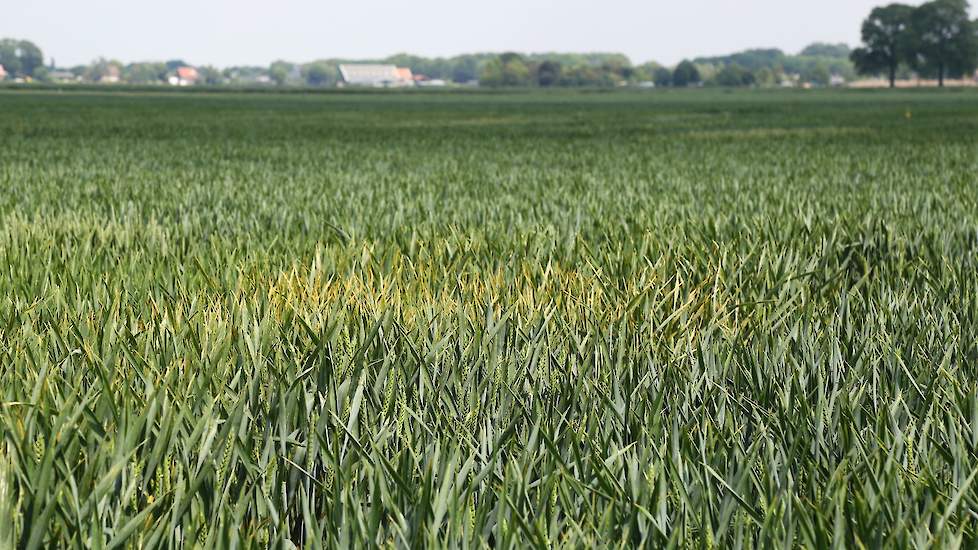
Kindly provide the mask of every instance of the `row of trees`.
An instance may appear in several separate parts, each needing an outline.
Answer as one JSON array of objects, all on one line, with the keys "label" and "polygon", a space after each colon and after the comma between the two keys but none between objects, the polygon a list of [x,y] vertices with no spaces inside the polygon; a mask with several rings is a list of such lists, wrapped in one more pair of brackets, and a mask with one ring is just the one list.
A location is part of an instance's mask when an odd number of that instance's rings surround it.
[{"label": "row of trees", "polygon": [[902,66],[909,67],[920,75],[937,78],[940,86],[944,86],[945,77],[960,77],[971,73],[978,65],[978,23],[969,19],[969,5],[967,0],[934,0],[915,7],[903,4],[893,4],[875,8],[864,22],[861,30],[863,46],[852,52],[851,58],[857,70],[863,74],[886,74],[892,88]]},{"label": "row of trees", "polygon": [[849,59],[850,49],[846,44],[815,43],[808,46],[796,55],[789,55],[778,49],[751,49],[724,56],[693,59],[693,63],[699,71],[704,83],[725,86],[755,86],[766,87],[775,86],[785,82],[794,82],[825,86],[830,84],[834,77],[847,81],[855,78],[855,72]]},{"label": "row of trees", "polygon": [[[978,65],[978,23],[969,20],[967,0],[933,0],[915,8],[901,3],[875,8],[862,25],[863,46],[851,52],[845,44],[815,43],[794,56],[777,49],[752,49],[725,56],[688,59],[671,69],[652,62],[634,66],[623,54],[607,53],[579,54],[469,54],[446,58],[430,58],[401,54],[366,62],[393,64],[411,68],[414,73],[457,83],[476,82],[489,87],[545,87],[610,86],[651,82],[659,87],[700,85],[735,86],[776,86],[787,80],[826,86],[834,77],[850,80],[857,74],[886,74],[894,87],[896,78],[912,73],[937,78],[943,87],[945,78],[965,76]],[[268,84],[333,87],[339,80],[339,64],[361,63],[365,60],[326,59],[304,64],[276,61],[268,67],[233,67],[222,70],[212,67],[197,67],[201,84]],[[90,82],[113,81],[141,84],[164,83],[177,67],[188,65],[182,60],[124,64],[116,60],[99,59],[90,64],[69,69],[74,78]],[[0,41],[0,63],[12,77],[46,81],[55,66],[45,67],[42,49],[27,40],[4,39]]]},{"label": "row of trees", "polygon": [[[0,39],[0,64],[12,78],[21,78],[44,83],[55,77],[62,79],[68,77],[82,81],[95,82],[117,81],[134,84],[148,84],[163,83],[174,74],[177,68],[189,65],[181,60],[173,60],[165,62],[144,62],[125,64],[117,60],[99,58],[89,64],[56,70],[53,59],[49,65],[45,65],[44,55],[41,49],[30,41],[10,39]],[[205,66],[196,68],[202,82],[209,84],[222,84],[228,81],[224,71]]]},{"label": "row of trees", "polygon": [[[634,66],[625,55],[613,53],[574,54],[552,53],[523,55],[514,53],[462,55],[450,58],[426,58],[404,54],[368,61],[410,67],[415,74],[460,83],[476,82],[489,87],[605,87],[652,82],[658,87],[707,85],[728,86],[775,86],[792,76],[818,84],[827,84],[831,74],[849,75],[853,73],[846,45],[814,44],[798,55],[788,55],[779,50],[750,50],[726,56],[688,60],[671,69],[652,62]],[[51,73],[59,82],[67,78],[88,82],[120,82],[142,85],[165,83],[185,61],[123,63],[117,60],[100,58],[89,64],[65,69],[43,66],[43,55],[38,47],[23,41],[3,40],[3,63],[15,77],[27,77],[44,82]],[[266,67],[232,67],[221,70],[210,66],[197,67],[201,85],[243,85],[272,84],[284,86],[333,87],[340,81],[338,66],[344,63],[363,63],[363,60],[326,59],[303,64],[277,61]]]},{"label": "row of trees", "polygon": [[613,53],[574,54],[553,53],[525,55],[513,53],[502,54],[469,54],[446,58],[427,58],[404,54],[373,60],[324,59],[304,64],[296,64],[285,61],[277,61],[268,66],[267,73],[273,84],[284,85],[330,86],[338,83],[340,63],[381,63],[410,68],[414,74],[460,84],[477,82],[489,87],[564,86],[612,86],[622,82],[637,82],[652,79],[652,72],[660,66],[652,63],[634,67],[625,55]]},{"label": "row of trees", "polygon": [[480,68],[478,78],[480,85],[492,87],[513,87],[538,86],[542,87],[565,86],[613,86],[621,82],[629,82],[651,78],[649,74],[658,65],[650,64],[634,67],[627,57],[621,54],[539,54],[526,56],[515,53],[505,53],[483,61]]},{"label": "row of trees", "polygon": [[[140,62],[125,64],[117,60],[100,58],[87,65],[83,65],[70,68],[66,70],[80,80],[91,82],[117,81],[132,84],[144,85],[165,83],[181,67],[190,66],[184,60],[171,60],[164,62]],[[224,72],[214,67],[206,66],[196,67],[201,83],[212,85],[219,85],[227,82]]]},{"label": "row of trees", "polygon": [[659,65],[653,63],[634,67],[626,56],[614,53],[568,54],[553,53],[525,55],[513,53],[495,54],[482,53],[462,55],[448,58],[428,58],[405,54],[399,54],[385,58],[372,60],[326,59],[304,64],[296,64],[285,61],[275,61],[266,72],[274,84],[282,85],[333,86],[339,79],[338,65],[346,63],[378,63],[410,68],[414,74],[460,84],[477,82],[487,86],[611,86],[623,81],[634,81],[651,78],[651,71]]},{"label": "row of trees", "polygon": [[[831,74],[837,74],[834,65],[819,62],[806,67],[794,61],[795,56],[783,56],[783,60],[768,66],[760,66],[745,60],[744,53],[726,57],[684,61],[674,68],[668,68],[653,62],[634,66],[621,54],[597,54],[593,56],[558,54],[548,57],[509,53],[488,57],[475,64],[475,79],[462,80],[446,79],[461,83],[477,82],[486,87],[610,87],[623,84],[654,83],[656,87],[717,86],[776,86],[792,74],[806,82],[827,84]],[[249,66],[220,69],[207,66],[196,66],[202,85],[263,85],[333,87],[340,81],[339,64],[359,62],[330,59],[303,64],[277,61],[266,67]],[[141,85],[163,84],[175,74],[176,68],[189,65],[183,61],[123,63],[117,60],[100,58],[89,64],[54,71],[42,66],[34,68],[31,73],[16,73],[41,82],[49,80],[49,73],[61,82],[67,77],[82,82],[119,82]],[[401,63],[393,64],[410,67],[414,73],[433,78],[443,78],[442,73],[424,74],[424,63]],[[841,73],[853,73],[847,59]],[[391,63],[391,59],[374,62]],[[462,76],[469,76],[467,69]]]},{"label": "row of trees", "polygon": [[553,54],[530,56],[508,53],[491,58],[481,66],[479,84],[493,87],[516,86],[609,86],[623,83],[632,84],[651,82],[658,87],[674,86],[681,87],[698,85],[731,87],[744,86],[776,86],[785,81],[797,81],[819,85],[828,85],[834,76],[847,80],[854,78],[855,72],[849,58],[850,50],[847,45],[817,43],[807,47],[797,55],[789,55],[778,49],[763,49],[749,50],[725,56],[686,60],[671,69],[652,62],[633,67],[626,57],[612,54],[586,60],[576,59],[569,62]]}]

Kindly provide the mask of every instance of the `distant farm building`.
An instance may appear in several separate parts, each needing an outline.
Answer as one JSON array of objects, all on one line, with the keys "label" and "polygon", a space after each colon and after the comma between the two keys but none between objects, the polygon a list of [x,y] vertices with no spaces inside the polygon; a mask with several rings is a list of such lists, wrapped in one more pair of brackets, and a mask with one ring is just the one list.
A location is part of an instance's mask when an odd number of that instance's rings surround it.
[{"label": "distant farm building", "polygon": [[426,75],[422,74],[413,74],[414,85],[421,87],[443,87],[447,85],[446,81],[442,79],[432,79]]},{"label": "distant farm building", "polygon": [[398,82],[414,83],[414,77],[410,68],[405,68],[397,67],[396,69],[398,80]]},{"label": "distant farm building", "polygon": [[399,68],[394,65],[368,64],[343,64],[339,67],[342,78],[342,84],[350,86],[377,87],[405,87],[414,85],[413,77],[409,68]]},{"label": "distant farm building", "polygon": [[51,82],[60,83],[75,82],[79,80],[79,77],[70,71],[60,69],[56,69],[49,72],[48,78]]},{"label": "distant farm building", "polygon": [[780,83],[780,87],[785,88],[792,88],[796,87],[800,85],[800,78],[801,78],[799,74],[784,74]]},{"label": "distant farm building", "polygon": [[199,73],[195,68],[183,66],[185,67],[178,67],[174,75],[169,78],[168,81],[171,85],[178,86],[190,86],[196,84],[199,79]]},{"label": "distant farm building", "polygon": [[101,83],[108,83],[110,84],[119,83],[121,79],[121,70],[117,65],[111,64],[105,68],[105,72],[97,79]]}]

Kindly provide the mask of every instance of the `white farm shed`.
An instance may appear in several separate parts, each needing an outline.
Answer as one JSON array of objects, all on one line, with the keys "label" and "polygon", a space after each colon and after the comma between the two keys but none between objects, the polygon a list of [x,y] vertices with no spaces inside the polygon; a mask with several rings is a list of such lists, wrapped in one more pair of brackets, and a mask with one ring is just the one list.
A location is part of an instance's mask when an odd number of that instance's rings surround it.
[{"label": "white farm shed", "polygon": [[405,78],[405,72],[394,65],[374,64],[341,64],[339,68],[344,84],[352,86],[385,87],[393,87],[410,86],[414,84],[413,79],[409,76]]}]

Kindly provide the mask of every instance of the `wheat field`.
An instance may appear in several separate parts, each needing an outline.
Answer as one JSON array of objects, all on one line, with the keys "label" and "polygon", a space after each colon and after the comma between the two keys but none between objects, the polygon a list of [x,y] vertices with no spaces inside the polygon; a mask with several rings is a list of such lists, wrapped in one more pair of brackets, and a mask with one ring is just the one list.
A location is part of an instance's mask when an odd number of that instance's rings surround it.
[{"label": "wheat field", "polygon": [[645,93],[367,94],[0,93],[0,548],[503,548],[660,547],[789,548],[972,547],[978,539],[978,94],[968,92],[725,92],[703,90]]}]

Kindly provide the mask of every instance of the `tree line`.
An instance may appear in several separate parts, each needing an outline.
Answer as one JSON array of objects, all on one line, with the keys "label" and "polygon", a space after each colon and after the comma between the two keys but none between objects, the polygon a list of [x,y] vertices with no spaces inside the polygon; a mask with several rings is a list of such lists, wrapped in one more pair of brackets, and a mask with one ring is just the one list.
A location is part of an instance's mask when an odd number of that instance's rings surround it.
[{"label": "tree line", "polygon": [[[634,66],[627,56],[619,53],[546,53],[534,54],[504,53],[480,53],[441,58],[429,58],[406,54],[399,54],[380,59],[360,60],[331,58],[305,63],[296,63],[280,60],[265,66],[239,66],[220,69],[209,66],[197,66],[201,84],[212,85],[261,85],[328,87],[337,85],[340,79],[339,65],[346,63],[378,63],[409,67],[416,75],[457,84],[477,84],[488,87],[607,87],[650,84],[658,87],[715,86],[775,86],[792,77],[819,85],[827,85],[832,75],[850,78],[855,74],[848,58],[849,48],[844,44],[826,44],[816,43],[796,55],[790,55],[776,49],[743,51],[727,56],[685,60],[671,68],[652,61]],[[180,67],[191,65],[183,60],[126,63],[101,57],[86,65],[57,69],[52,62],[46,67],[41,49],[28,41],[3,40],[4,47],[0,61],[12,76],[40,81],[72,79],[83,82],[120,82],[139,85],[162,84]]]},{"label": "tree line", "polygon": [[847,81],[856,75],[849,57],[849,47],[844,44],[814,43],[795,55],[787,54],[779,49],[749,50],[725,56],[683,60],[672,68],[652,62],[634,66],[621,54],[592,55],[585,59],[581,56],[554,54],[523,55],[515,53],[506,53],[487,59],[479,72],[479,85],[494,87],[541,87],[612,86],[626,84],[649,84],[659,87],[717,86],[729,87],[748,86],[771,87],[790,81],[826,85],[830,84],[834,75]]},{"label": "tree line", "polygon": [[[968,0],[933,0],[917,6],[895,3],[873,9],[861,27],[862,46],[850,52],[846,44],[813,43],[794,56],[777,49],[752,49],[725,56],[693,58],[668,67],[652,62],[636,65],[621,53],[544,53],[540,54],[482,53],[433,58],[402,54],[372,60],[324,59],[302,64],[276,60],[270,66],[198,67],[199,83],[213,85],[336,86],[340,80],[339,65],[346,63],[382,63],[406,67],[428,79],[493,87],[612,87],[621,85],[759,87],[801,84],[825,85],[854,79],[857,74],[886,75],[892,88],[898,77],[912,74],[936,79],[942,87],[946,79],[966,76],[978,66],[978,22],[970,21]],[[122,82],[134,84],[158,84],[166,82],[179,66],[190,65],[182,60],[130,63],[100,58],[87,65],[57,69],[53,60],[46,67],[42,50],[29,40],[1,39],[0,44],[0,63],[11,77],[39,81],[72,79],[90,82]]]},{"label": "tree line", "polygon": [[868,75],[886,74],[890,87],[894,87],[901,68],[907,68],[924,77],[937,78],[939,86],[943,87],[946,78],[958,78],[971,74],[978,65],[978,21],[969,20],[969,4],[967,0],[933,0],[916,7],[904,4],[896,3],[874,8],[862,25],[861,34],[863,45],[852,52],[851,58],[857,71]]}]

